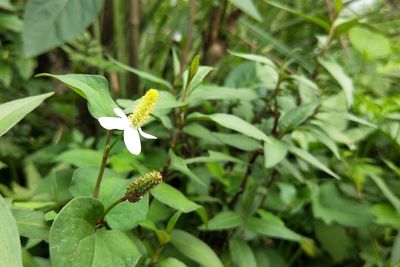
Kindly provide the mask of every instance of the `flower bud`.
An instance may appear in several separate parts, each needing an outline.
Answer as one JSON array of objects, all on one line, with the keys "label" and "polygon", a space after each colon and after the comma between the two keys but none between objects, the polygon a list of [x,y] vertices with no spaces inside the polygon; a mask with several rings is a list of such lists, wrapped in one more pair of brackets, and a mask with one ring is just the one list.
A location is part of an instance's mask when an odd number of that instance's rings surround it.
[{"label": "flower bud", "polygon": [[148,118],[151,112],[153,111],[158,99],[158,91],[155,89],[151,89],[146,92],[146,93],[139,101],[139,103],[137,104],[129,118],[133,126],[137,128],[143,125],[143,124]]},{"label": "flower bud", "polygon": [[162,176],[160,172],[156,171],[151,171],[143,176],[136,179],[129,185],[125,194],[125,198],[130,202],[136,202],[138,201],[150,191],[162,182]]}]

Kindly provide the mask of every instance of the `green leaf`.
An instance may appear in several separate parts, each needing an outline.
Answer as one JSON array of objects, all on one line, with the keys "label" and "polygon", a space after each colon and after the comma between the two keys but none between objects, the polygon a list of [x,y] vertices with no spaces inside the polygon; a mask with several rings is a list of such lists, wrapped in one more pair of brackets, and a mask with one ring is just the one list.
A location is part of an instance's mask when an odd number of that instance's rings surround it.
[{"label": "green leaf", "polygon": [[[177,100],[175,96],[169,92],[165,91],[159,91],[158,94],[158,100],[156,106],[155,104],[154,112],[156,112],[165,109],[170,109],[183,106],[186,104],[182,102],[178,100]],[[117,103],[122,107],[127,110],[131,112],[137,104],[137,102],[139,99],[135,101],[128,99],[117,99]]]},{"label": "green leaf", "polygon": [[[194,92],[196,90],[206,77],[214,68],[207,66],[199,66],[199,67],[196,73],[191,81],[190,80],[189,86],[187,89],[187,90],[189,93],[190,94]],[[187,79],[189,74],[188,75],[188,71],[184,71],[186,72],[183,75],[184,79]]]},{"label": "green leaf", "polygon": [[204,103],[200,101],[209,100],[244,100],[248,101],[253,100],[258,98],[256,92],[250,89],[240,89],[224,87],[221,87],[213,85],[201,85],[192,93],[191,93],[188,99],[189,103]]},{"label": "green leaf", "polygon": [[336,158],[340,160],[341,157],[337,146],[335,142],[323,131],[316,127],[311,126],[311,127],[304,128],[320,142],[323,144],[332,151],[332,152],[336,157]]},{"label": "green leaf", "polygon": [[264,212],[264,218],[256,218],[254,217],[249,219],[246,223],[246,228],[250,230],[266,236],[276,238],[293,241],[299,242],[303,241],[304,237],[290,229],[286,227],[283,221],[278,217],[268,212]]},{"label": "green leaf", "polygon": [[255,257],[253,252],[250,246],[245,242],[244,241],[237,238],[234,238],[229,241],[229,247],[230,253],[233,263],[235,263],[235,266],[242,267],[257,267],[257,265]]},{"label": "green leaf", "polygon": [[178,157],[171,149],[169,152],[169,154],[171,161],[171,165],[170,165],[172,169],[180,172],[186,175],[196,183],[201,186],[205,186],[205,183],[194,173],[188,168],[186,161],[182,158]]},{"label": "green leaf", "polygon": [[390,43],[389,39],[382,35],[371,31],[365,28],[361,27],[355,27],[350,30],[349,35],[349,39],[353,47],[367,60],[374,60],[387,57],[391,54],[391,50]]},{"label": "green leaf", "polygon": [[108,230],[100,229],[96,230],[96,223],[104,211],[103,206],[98,200],[92,198],[82,197],[78,197],[69,202],[60,212],[53,223],[50,233],[50,255],[52,266],[56,267],[65,266],[91,266],[95,267],[99,266],[135,266],[140,256],[140,254],[136,246],[126,234],[117,230]]},{"label": "green leaf", "polygon": [[392,248],[391,257],[391,262],[392,266],[396,266],[400,264],[400,232],[399,232],[396,237]]},{"label": "green leaf", "polygon": [[262,18],[256,6],[253,2],[252,0],[229,0],[232,4],[241,10],[246,14],[258,21],[262,22]]},{"label": "green leaf", "polygon": [[201,240],[194,236],[184,231],[180,230],[174,230],[171,235],[171,242],[174,247],[187,257],[196,262],[202,266],[207,267],[223,267],[223,264],[213,250],[205,243]]},{"label": "green leaf", "polygon": [[344,18],[339,18],[335,20],[334,25],[334,32],[336,36],[346,33],[352,28],[358,25],[359,23],[359,18],[350,18],[342,19]]},{"label": "green leaf", "polygon": [[269,66],[275,69],[276,71],[276,65],[269,58],[255,54],[240,53],[231,51],[228,50],[229,53],[235,56],[246,59],[252,61],[261,63]]},{"label": "green leaf", "polygon": [[88,149],[73,149],[62,153],[55,158],[54,160],[58,162],[65,162],[73,165],[79,167],[100,166],[102,158],[102,152],[96,150]]},{"label": "green leaf", "polygon": [[298,11],[289,7],[283,5],[277,2],[269,0],[263,0],[267,3],[275,7],[291,13],[317,25],[326,30],[327,31],[329,30],[329,26],[330,27],[328,22],[320,18],[309,15]]},{"label": "green leaf", "polygon": [[200,56],[198,55],[196,55],[193,59],[190,66],[189,71],[189,82],[192,81],[192,80],[197,73],[199,69],[200,61]]},{"label": "green leaf", "polygon": [[56,79],[60,81],[88,101],[88,107],[89,111],[93,117],[97,119],[104,116],[110,116],[114,117],[116,116],[113,110],[117,105],[111,97],[107,81],[104,77],[97,75],[78,74],[56,75],[44,73],[36,76],[39,77],[51,77]]},{"label": "green leaf", "polygon": [[282,132],[287,132],[293,129],[294,129],[306,120],[311,116],[312,116],[315,110],[318,106],[318,103],[308,103],[291,109],[282,116],[279,120],[279,127]]},{"label": "green leaf", "polygon": [[20,235],[25,237],[35,239],[44,240],[48,241],[50,227],[47,224],[44,217],[44,213],[40,211],[28,210],[30,209],[13,208],[12,211],[14,217],[17,223],[18,229]]},{"label": "green leaf", "polygon": [[390,189],[386,184],[382,178],[377,175],[373,174],[374,173],[369,173],[369,175],[370,177],[382,192],[384,195],[393,206],[396,210],[396,211],[400,213],[400,200]]},{"label": "green leaf", "polygon": [[23,38],[25,56],[35,56],[61,45],[71,40],[82,32],[90,25],[101,9],[103,5],[103,0],[29,0],[25,8]]},{"label": "green leaf", "polygon": [[145,80],[146,80],[150,81],[154,83],[163,85],[169,89],[172,89],[172,86],[168,81],[158,77],[148,72],[134,68],[116,60],[110,57],[109,56],[110,61],[122,69],[135,74],[141,78]]},{"label": "green leaf", "polygon": [[399,213],[393,208],[389,205],[388,204],[380,203],[381,204],[376,204],[372,206],[372,212],[375,217],[376,221],[376,223],[382,225],[387,225],[396,228],[400,230],[400,213]]},{"label": "green leaf", "polygon": [[245,164],[245,162],[235,157],[219,152],[211,150],[208,150],[209,156],[203,156],[192,158],[187,159],[185,160],[186,164],[190,164],[204,162],[233,162],[241,164]]},{"label": "green leaf", "polygon": [[334,224],[328,225],[317,221],[316,226],[316,235],[321,244],[323,249],[328,252],[331,257],[333,258],[334,262],[338,263],[342,261],[352,255],[352,251],[354,250],[354,243],[352,239],[346,232],[344,228]]},{"label": "green leaf", "polygon": [[11,3],[10,0],[0,0],[0,8],[5,9],[3,10],[13,11],[15,9]]},{"label": "green leaf", "polygon": [[19,17],[13,14],[10,14],[0,13],[0,28],[3,28],[14,32],[19,33],[22,31],[22,26],[23,28],[22,22]]},{"label": "green leaf", "polygon": [[46,99],[54,93],[48,93],[46,94],[38,95],[19,99],[1,104],[0,105],[0,137],[4,134],[28,114],[42,103]]},{"label": "green leaf", "polygon": [[202,114],[197,112],[194,112],[188,116],[188,120],[199,119],[209,119],[226,128],[231,129],[238,132],[258,140],[261,140],[267,142],[271,142],[271,139],[260,130],[251,124],[247,122],[240,118],[230,114],[221,113],[217,113],[209,115]]},{"label": "green leaf", "polygon": [[243,220],[240,216],[240,215],[232,211],[222,211],[208,221],[208,223],[207,227],[204,225],[201,226],[200,229],[210,231],[215,231],[229,229],[235,228],[243,224]]},{"label": "green leaf", "polygon": [[306,151],[293,146],[289,146],[289,151],[297,156],[310,164],[318,169],[319,169],[325,172],[333,177],[337,179],[340,179],[340,177],[330,169],[326,166],[314,156],[308,152]]},{"label": "green leaf", "polygon": [[288,148],[286,144],[278,139],[272,138],[272,142],[270,143],[264,143],[264,164],[265,168],[271,168],[280,162],[284,159],[287,153]]},{"label": "green leaf", "polygon": [[335,222],[341,225],[352,227],[367,227],[372,221],[371,212],[369,206],[348,198],[343,197],[332,182],[322,184],[318,187],[312,187],[312,208],[314,215],[314,217],[322,219],[327,224]]},{"label": "green leaf", "polygon": [[20,242],[19,235],[16,222],[7,204],[1,195],[0,196],[0,251],[0,266],[5,266],[22,267],[21,252],[21,247]]},{"label": "green leaf", "polygon": [[[3,84],[5,87],[9,87],[11,83],[13,75],[12,69],[11,66],[10,66],[6,64],[2,64],[1,66],[0,64],[0,80]],[[0,25],[1,27],[1,23]]]},{"label": "green leaf", "polygon": [[353,81],[347,75],[344,71],[342,67],[337,63],[326,59],[318,58],[319,63],[325,68],[340,85],[345,93],[347,104],[348,107],[352,106],[353,102],[353,92],[354,90],[353,85]]},{"label": "green leaf", "polygon": [[160,262],[160,267],[186,267],[186,265],[182,262],[175,258],[170,257]]},{"label": "green leaf", "polygon": [[[112,229],[119,230],[129,230],[137,226],[138,222],[146,218],[149,207],[149,201],[147,196],[135,203],[125,202],[119,204],[108,213],[105,218],[108,224]],[[99,199],[103,205],[106,208],[125,194],[126,189],[132,180],[123,179],[113,172],[107,169],[106,169],[104,173],[102,182],[99,193]],[[90,167],[86,168],[80,168],[75,171],[70,190],[74,197],[85,196],[92,196],[94,191],[95,186],[97,179],[98,171],[98,167]]]},{"label": "green leaf", "polygon": [[163,183],[153,189],[151,193],[154,197],[154,198],[163,203],[177,210],[182,212],[187,213],[194,211],[202,207],[194,202],[190,200],[183,194],[178,190],[171,186],[165,183]]}]

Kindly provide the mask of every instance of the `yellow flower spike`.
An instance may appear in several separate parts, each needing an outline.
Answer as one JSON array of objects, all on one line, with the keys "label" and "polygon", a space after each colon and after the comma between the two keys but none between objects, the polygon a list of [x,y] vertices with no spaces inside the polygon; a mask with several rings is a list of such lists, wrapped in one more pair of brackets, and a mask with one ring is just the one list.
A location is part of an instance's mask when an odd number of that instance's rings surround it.
[{"label": "yellow flower spike", "polygon": [[130,120],[133,126],[137,128],[142,126],[143,124],[148,118],[151,112],[153,111],[158,99],[158,91],[155,89],[151,89],[146,92],[146,93],[139,101],[139,102],[135,108],[134,108],[133,112],[129,117]]}]

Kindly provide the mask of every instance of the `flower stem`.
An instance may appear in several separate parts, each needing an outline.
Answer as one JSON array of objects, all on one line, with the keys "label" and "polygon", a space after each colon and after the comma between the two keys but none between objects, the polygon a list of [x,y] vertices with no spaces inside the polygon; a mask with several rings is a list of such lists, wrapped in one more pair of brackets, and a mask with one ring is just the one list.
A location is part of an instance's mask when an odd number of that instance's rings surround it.
[{"label": "flower stem", "polygon": [[93,195],[94,198],[98,198],[99,190],[100,190],[100,186],[103,176],[106,164],[111,147],[109,144],[111,136],[111,131],[109,130],[107,130],[106,137],[106,139],[104,147],[102,160],[98,176],[95,188]]},{"label": "flower stem", "polygon": [[122,197],[111,204],[104,212],[100,220],[100,222],[103,222],[105,217],[111,209],[112,209],[119,204],[125,201],[126,199],[124,195],[123,197]]}]

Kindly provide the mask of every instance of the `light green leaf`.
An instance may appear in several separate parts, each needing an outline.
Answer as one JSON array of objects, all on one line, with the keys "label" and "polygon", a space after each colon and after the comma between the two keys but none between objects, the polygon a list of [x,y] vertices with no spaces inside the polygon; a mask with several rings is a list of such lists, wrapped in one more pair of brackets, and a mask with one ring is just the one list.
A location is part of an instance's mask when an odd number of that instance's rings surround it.
[{"label": "light green leaf", "polygon": [[194,211],[202,207],[194,202],[190,200],[178,190],[171,186],[165,183],[163,183],[153,189],[151,193],[154,197],[154,198],[163,203],[179,211],[186,213]]},{"label": "light green leaf", "polygon": [[44,217],[44,212],[27,209],[17,208],[13,208],[12,211],[14,217],[17,223],[18,229],[20,235],[28,238],[44,240],[48,241],[50,227],[47,224]]},{"label": "light green leaf", "polygon": [[332,258],[333,258],[334,262],[338,263],[342,261],[352,255],[352,251],[354,250],[354,243],[352,239],[346,232],[344,228],[334,224],[328,225],[321,222],[317,221],[316,226],[316,235],[321,244],[325,251],[327,251]]},{"label": "light green leaf", "polygon": [[299,242],[303,241],[304,237],[290,229],[286,227],[284,223],[279,218],[272,214],[268,212],[264,212],[264,218],[256,218],[254,217],[249,219],[246,223],[246,228],[253,231],[265,236],[277,238],[287,240]]},{"label": "light green leaf", "polygon": [[182,262],[175,258],[170,257],[160,262],[160,267],[186,267],[186,265]]},{"label": "light green leaf", "polygon": [[134,68],[116,60],[110,57],[109,56],[110,61],[122,69],[135,74],[141,78],[155,83],[163,85],[169,89],[172,89],[172,86],[168,81],[158,77],[148,72]]},{"label": "light green leaf", "polygon": [[291,109],[282,116],[279,120],[279,127],[282,132],[287,132],[295,128],[302,123],[311,116],[312,116],[314,112],[318,105],[318,103],[308,103]]},{"label": "light green leaf", "polygon": [[399,232],[396,237],[392,248],[391,257],[391,262],[392,266],[396,266],[400,264],[400,232]]},{"label": "light green leaf", "polygon": [[230,253],[232,260],[235,264],[235,266],[242,267],[257,267],[257,265],[255,257],[253,252],[250,246],[245,242],[244,241],[237,238],[234,238],[229,241],[229,247]]},{"label": "light green leaf", "polygon": [[245,164],[245,162],[235,157],[219,152],[211,150],[208,150],[209,156],[204,156],[186,159],[186,164],[190,164],[204,162],[233,162],[241,164]]},{"label": "light green leaf", "polygon": [[16,222],[7,204],[1,195],[0,196],[0,251],[0,266],[5,266],[22,267],[21,252],[21,247],[20,242],[19,235]]},{"label": "light green leaf", "polygon": [[4,134],[34,109],[39,106],[42,102],[53,94],[53,93],[44,94],[35,96],[33,96],[19,99],[1,104],[0,105],[0,137]]},{"label": "light green leaf", "polygon": [[72,200],[62,209],[54,221],[50,233],[50,243],[49,241],[51,263],[53,267],[70,266],[91,266],[95,267],[116,266],[135,266],[140,256],[138,249],[131,239],[124,233],[117,230],[106,230],[104,229],[96,230],[96,224],[104,211],[103,206],[98,200],[92,198],[80,197]]},{"label": "light green leaf", "polygon": [[55,161],[60,162],[65,162],[73,165],[79,167],[100,166],[100,165],[102,158],[102,152],[96,150],[88,149],[73,149],[62,153],[54,159]]},{"label": "light green leaf", "polygon": [[400,213],[400,200],[391,190],[386,184],[384,180],[382,178],[375,174],[370,172],[369,175],[369,176],[374,182],[378,187],[384,195],[397,211],[398,212]]},{"label": "light green leaf", "polygon": [[229,53],[235,56],[246,59],[252,61],[261,63],[269,66],[275,69],[276,69],[276,67],[275,63],[268,58],[260,55],[254,54],[240,53],[228,50]]},{"label": "light green leaf", "polygon": [[208,221],[208,223],[207,227],[204,225],[201,226],[200,229],[210,231],[215,231],[235,228],[243,224],[243,220],[240,216],[240,215],[232,211],[222,211]]},{"label": "light green leaf", "polygon": [[[214,68],[207,66],[200,66],[197,71],[190,83],[188,88],[187,89],[187,90],[189,93],[190,94],[194,92],[196,90],[206,77]],[[185,71],[183,75],[184,79],[186,80],[188,75],[188,71]]]},{"label": "light green leaf", "polygon": [[255,19],[261,22],[262,20],[262,18],[256,6],[252,0],[229,0],[232,4],[241,10],[246,14]]},{"label": "light green leaf", "polygon": [[104,77],[97,75],[78,74],[56,75],[44,73],[36,76],[41,77],[45,76],[54,78],[60,81],[66,85],[71,89],[84,98],[88,101],[88,107],[89,111],[93,117],[97,119],[104,116],[110,116],[114,117],[116,116],[113,110],[117,105],[111,97],[107,81]]},{"label": "light green leaf", "polygon": [[344,71],[342,67],[337,63],[326,59],[318,58],[319,63],[325,68],[340,85],[342,88],[344,92],[346,97],[347,105],[349,108],[353,103],[353,92],[354,90],[353,85],[353,81],[349,77]]},{"label": "light green leaf", "polygon": [[375,217],[376,221],[377,224],[390,226],[396,228],[400,230],[400,213],[399,213],[391,206],[387,204],[381,203],[379,203],[372,206],[372,212]]},{"label": "light green leaf", "polygon": [[365,28],[361,27],[355,27],[350,30],[349,35],[349,39],[353,47],[367,60],[374,60],[387,57],[391,52],[390,42],[389,39],[382,35],[371,31]]},{"label": "light green leaf", "polygon": [[5,87],[9,87],[11,83],[13,75],[13,73],[10,65],[4,64],[4,63],[0,65],[0,80],[3,84]]},{"label": "light green leaf", "polygon": [[10,11],[13,11],[15,9],[11,3],[10,0],[0,0],[0,8]]},{"label": "light green leaf", "polygon": [[313,187],[312,206],[314,217],[321,219],[327,224],[335,222],[341,225],[353,227],[367,227],[372,221],[371,211],[369,206],[348,198],[343,197],[339,192],[334,184],[330,182],[331,183],[325,183],[317,187]]},{"label": "light green leaf", "polygon": [[330,169],[326,166],[318,159],[314,156],[308,152],[306,151],[293,146],[291,146],[290,148],[289,146],[289,151],[297,156],[310,164],[315,167],[325,172],[333,177],[337,179],[339,179],[341,178]]},{"label": "light green leaf", "polygon": [[336,158],[340,160],[340,154],[337,146],[333,139],[332,139],[323,131],[316,127],[310,126],[312,127],[307,127],[306,130],[320,142],[324,144],[327,148],[329,148],[336,157]]},{"label": "light green leaf", "polygon": [[171,242],[174,247],[187,257],[196,262],[202,266],[207,267],[223,267],[223,264],[213,250],[205,243],[201,240],[194,236],[184,231],[176,229],[172,232],[171,237]]},{"label": "light green leaf", "polygon": [[[165,109],[170,109],[183,106],[186,104],[182,102],[178,100],[177,100],[175,96],[169,92],[165,91],[159,91],[158,94],[158,100],[156,105],[154,109],[154,113],[155,112]],[[132,112],[132,111],[137,104],[139,99],[135,101],[134,100],[126,99],[117,99],[117,103],[126,110],[130,112]]]},{"label": "light green leaf", "polygon": [[264,143],[264,164],[265,168],[271,168],[280,162],[285,158],[288,149],[286,144],[283,142],[274,138],[273,138],[271,143]]},{"label": "light green leaf", "polygon": [[189,115],[188,118],[189,120],[194,119],[209,119],[226,128],[231,129],[258,140],[261,140],[267,142],[271,142],[271,139],[260,130],[251,124],[247,122],[240,118],[230,114],[221,113],[217,113],[209,115],[203,114],[196,112]]},{"label": "light green leaf", "polygon": [[21,19],[16,15],[12,14],[0,13],[0,28],[3,28],[14,32],[19,33],[22,31],[22,27],[23,27]]},{"label": "light green leaf", "polygon": [[267,3],[275,7],[291,13],[317,25],[321,27],[327,31],[329,30],[329,23],[326,21],[320,18],[316,17],[303,13],[274,1],[268,0],[263,0]]},{"label": "light green leaf", "polygon": [[205,86],[201,85],[192,93],[191,93],[188,99],[189,102],[192,103],[200,102],[206,100],[245,100],[250,101],[258,98],[256,92],[250,89],[240,89],[224,87],[221,87],[213,85],[207,85]]},{"label": "light green leaf", "polygon": [[171,161],[171,167],[172,169],[180,172],[186,175],[196,183],[199,185],[204,186],[205,186],[205,183],[194,173],[188,168],[187,164],[184,159],[179,157],[171,150],[170,149],[169,154]]},{"label": "light green leaf", "polygon": [[29,0],[25,8],[23,38],[25,55],[30,56],[35,56],[61,45],[71,40],[82,32],[90,25],[101,9],[103,5],[103,0]]}]

